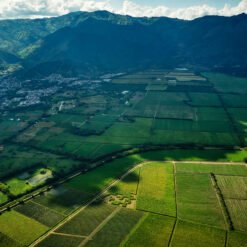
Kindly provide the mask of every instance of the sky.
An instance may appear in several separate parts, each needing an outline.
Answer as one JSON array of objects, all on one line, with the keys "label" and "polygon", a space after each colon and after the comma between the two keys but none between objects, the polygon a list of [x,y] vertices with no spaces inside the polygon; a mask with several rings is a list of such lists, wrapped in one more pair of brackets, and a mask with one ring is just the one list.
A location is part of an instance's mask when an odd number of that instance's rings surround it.
[{"label": "sky", "polygon": [[0,0],[0,19],[32,18],[38,18],[58,16],[77,11],[86,11],[107,10],[118,14],[129,15],[137,17],[144,16],[150,17],[155,16],[164,16],[189,20],[208,15],[217,15],[230,16],[245,13],[247,14],[247,0]]}]

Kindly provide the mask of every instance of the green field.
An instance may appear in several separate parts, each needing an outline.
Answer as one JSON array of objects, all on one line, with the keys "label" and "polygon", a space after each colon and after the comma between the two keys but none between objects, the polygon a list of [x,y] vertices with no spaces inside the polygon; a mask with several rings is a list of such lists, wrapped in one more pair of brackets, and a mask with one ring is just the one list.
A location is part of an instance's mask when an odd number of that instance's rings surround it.
[{"label": "green field", "polygon": [[[216,164],[210,164],[204,163],[206,164],[201,164],[191,163],[193,164],[187,163],[178,163],[177,161],[176,165],[176,169],[177,173],[188,173],[203,174],[207,174],[211,173],[225,175],[230,175],[232,174],[242,176],[240,175],[246,176],[247,174],[247,170],[245,165],[236,165]],[[226,177],[225,177],[226,179],[228,178]]]},{"label": "green field", "polygon": [[120,211],[103,226],[103,228],[96,233],[91,241],[90,241],[84,246],[93,247],[101,247],[103,242],[105,247],[119,246],[123,240],[127,237],[128,234],[131,230],[138,222],[142,217],[143,213],[136,211],[125,209],[121,209]]},{"label": "green field", "polygon": [[[235,176],[217,176],[217,182],[220,189],[224,197],[224,198],[231,199],[239,199],[246,200],[247,198],[247,189],[246,191],[247,185],[247,177]],[[236,174],[234,171],[232,174]]]},{"label": "green field", "polygon": [[5,235],[9,238],[15,241],[21,246],[25,246],[29,244],[33,241],[38,237],[47,231],[48,229],[47,227],[19,213],[12,211],[11,212],[7,212],[0,216],[0,232]]},{"label": "green field", "polygon": [[69,236],[64,236],[52,234],[53,235],[51,235],[43,241],[38,244],[37,246],[40,247],[75,247],[79,246],[82,240],[82,238],[71,237]]},{"label": "green field", "polygon": [[59,213],[54,211],[47,207],[45,207],[32,201],[29,201],[23,205],[16,207],[15,210],[16,211],[39,222],[49,227],[51,227],[55,225],[64,218],[64,215],[60,214]]},{"label": "green field", "polygon": [[152,162],[143,165],[140,171],[140,177],[137,195],[137,209],[167,215],[176,216],[176,208],[175,199],[174,184],[173,165],[170,163]]},{"label": "green field", "polygon": [[214,188],[210,176],[206,174],[197,175],[193,174],[177,174],[176,177],[177,204],[178,208],[178,217],[183,220],[186,220],[203,224],[225,228],[225,223],[221,207],[217,198],[215,189]]},{"label": "green field", "polygon": [[225,199],[228,208],[230,216],[232,220],[234,228],[237,230],[243,231],[247,232],[247,200]]},{"label": "green field", "polygon": [[236,232],[230,232],[228,235],[228,242],[227,247],[246,247],[247,245],[247,235],[246,233]]},{"label": "green field", "polygon": [[133,231],[127,239],[123,242],[121,246],[132,247],[148,247],[152,246],[159,247],[168,246],[169,241],[175,221],[173,218],[169,218],[169,217],[151,214],[148,214],[138,226]]},{"label": "green field", "polygon": [[224,247],[225,245],[225,237],[226,235],[224,231],[215,228],[211,228],[206,226],[194,224],[186,222],[180,221],[180,219],[177,223],[175,228],[175,232],[172,238],[171,246],[174,247],[185,247],[189,246],[198,247],[206,247],[210,246],[217,247]]},{"label": "green field", "polygon": [[95,204],[95,205],[90,206],[85,209],[61,227],[61,228],[57,229],[57,232],[62,233],[75,235],[88,236],[95,228],[99,226],[101,222],[107,218],[115,209],[114,207],[107,205],[99,205]]}]

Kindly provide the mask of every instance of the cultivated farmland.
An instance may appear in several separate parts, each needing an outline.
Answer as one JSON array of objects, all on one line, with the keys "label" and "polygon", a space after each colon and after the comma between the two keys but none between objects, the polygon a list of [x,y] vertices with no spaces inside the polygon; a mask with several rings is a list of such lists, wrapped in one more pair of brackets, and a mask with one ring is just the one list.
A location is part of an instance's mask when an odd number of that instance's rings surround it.
[{"label": "cultivated farmland", "polygon": [[118,75],[106,80],[82,81],[75,87],[69,84],[49,98],[40,107],[6,112],[0,118],[0,204],[1,208],[0,223],[0,247],[12,247],[40,246],[44,247],[69,246],[73,247],[90,246],[95,247],[176,246],[223,246],[236,247],[245,245],[247,232],[246,204],[247,172],[245,163],[247,158],[246,143],[246,79],[229,76],[221,74],[174,70],[149,70]]}]

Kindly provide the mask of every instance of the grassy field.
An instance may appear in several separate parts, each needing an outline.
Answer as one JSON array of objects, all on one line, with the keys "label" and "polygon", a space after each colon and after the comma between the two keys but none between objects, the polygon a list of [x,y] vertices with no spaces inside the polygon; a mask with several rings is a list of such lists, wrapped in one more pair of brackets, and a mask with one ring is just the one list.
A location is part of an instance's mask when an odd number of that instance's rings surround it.
[{"label": "grassy field", "polygon": [[5,193],[1,192],[0,193],[0,205],[8,201],[8,197]]},{"label": "grassy field", "polygon": [[203,224],[225,228],[225,223],[221,208],[214,189],[209,175],[205,174],[200,175],[190,174],[176,174],[177,201],[178,211],[178,217],[183,220],[188,220],[193,222],[197,222]]},{"label": "grassy field", "polygon": [[140,178],[137,195],[137,209],[143,210],[156,213],[167,215],[176,216],[175,194],[174,189],[174,184],[173,165],[170,163],[152,162],[143,165],[140,172]]},{"label": "grassy field", "polygon": [[226,204],[230,214],[230,216],[232,220],[234,228],[237,230],[243,231],[247,232],[247,200],[225,199],[226,203]]},{"label": "grassy field", "polygon": [[4,213],[0,218],[0,232],[5,235],[9,238],[14,240],[15,241],[21,246],[25,246],[29,244],[49,229],[45,226],[17,212],[13,211],[10,212]]},{"label": "grassy field", "polygon": [[58,213],[52,210],[47,207],[45,207],[32,201],[30,201],[22,205],[21,205],[15,208],[15,212],[16,211],[24,215],[37,221],[46,226],[51,227],[55,225],[64,218],[64,215]]},{"label": "grassy field", "polygon": [[173,226],[175,222],[175,219],[169,217],[151,214],[148,214],[144,219],[138,226],[121,245],[121,246],[130,247],[151,247],[149,246],[159,247],[168,246],[168,243],[172,232]]},{"label": "grassy field", "polygon": [[111,194],[118,195],[128,196],[128,197],[135,194],[136,196],[139,180],[139,178],[140,168],[136,168],[133,172],[129,174],[122,180],[118,183],[112,187],[111,187],[109,191]]},{"label": "grassy field", "polygon": [[225,245],[225,237],[226,235],[224,231],[215,228],[211,228],[206,226],[189,223],[178,220],[175,230],[175,232],[172,238],[171,246],[174,247],[185,247],[189,246],[198,247],[206,247],[210,246],[215,247],[224,247]]},{"label": "grassy field", "polygon": [[196,173],[194,174],[200,173],[198,174],[203,173],[208,174],[210,173],[228,175],[233,175],[231,174],[242,176],[240,175],[246,176],[247,174],[247,170],[245,165],[235,165],[215,164],[201,164],[191,163],[193,164],[187,163],[176,163],[176,169],[177,173]]},{"label": "grassy field", "polygon": [[39,247],[74,247],[78,247],[82,240],[82,238],[72,237],[68,236],[64,236],[52,234],[53,235],[51,235],[37,245]]},{"label": "grassy field", "polygon": [[101,247],[103,242],[105,247],[119,246],[122,241],[126,238],[128,234],[131,230],[138,222],[142,217],[143,213],[137,211],[125,209],[121,209],[119,212],[104,225],[102,229],[93,236],[93,239],[86,244],[87,247]]},{"label": "grassy field", "polygon": [[228,235],[227,247],[246,247],[247,245],[247,235],[246,233],[236,232],[229,232]]},{"label": "grassy field", "polygon": [[[224,197],[224,198],[233,199],[241,199],[246,200],[247,198],[247,177],[235,176],[216,176],[218,185]],[[232,175],[233,173],[234,175],[237,174],[233,171]]]},{"label": "grassy field", "polygon": [[115,207],[107,205],[108,204],[98,204],[100,205],[95,204],[88,207],[82,211],[80,213],[70,220],[56,231],[57,232],[68,234],[87,236],[104,220],[116,209]]},{"label": "grassy field", "polygon": [[19,179],[14,178],[12,179],[7,181],[7,183],[6,183],[8,187],[11,194],[15,196],[26,193],[26,192],[30,191],[32,187],[30,186],[32,185],[27,184],[26,181]]}]

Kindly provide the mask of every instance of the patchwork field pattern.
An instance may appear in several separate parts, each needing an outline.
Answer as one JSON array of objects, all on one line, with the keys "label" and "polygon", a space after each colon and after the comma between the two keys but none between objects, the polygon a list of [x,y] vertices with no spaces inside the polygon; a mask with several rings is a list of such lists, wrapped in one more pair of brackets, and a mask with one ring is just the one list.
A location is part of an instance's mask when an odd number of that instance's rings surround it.
[{"label": "patchwork field pattern", "polygon": [[[117,75],[109,80],[93,83],[89,87],[82,84],[77,89],[68,86],[54,94],[44,105],[6,112],[0,116],[0,205],[7,211],[0,214],[0,246],[26,247],[34,241],[41,247],[84,246],[106,247],[129,246],[217,246],[241,247],[246,244],[247,220],[247,185],[246,152],[247,134],[247,106],[246,101],[247,79],[215,73],[200,73],[189,70],[173,70],[150,70]],[[15,207],[11,208],[8,203],[14,199],[21,202]],[[55,180],[62,183],[49,188],[42,186],[53,184]],[[47,192],[37,193],[39,187],[47,188]],[[22,199],[23,195],[31,198],[26,201]],[[161,151],[147,151],[154,148]]]},{"label": "patchwork field pattern", "polygon": [[[83,174],[37,198],[17,207],[13,211],[0,215],[0,222],[1,238],[5,246],[25,246],[33,241],[46,231],[50,231],[47,236],[35,245],[43,247],[58,246],[90,246],[101,247],[103,242],[105,246],[124,246],[128,247],[135,246],[199,246],[225,246],[226,238],[228,246],[240,246],[245,240],[247,235],[246,222],[245,187],[246,169],[245,164],[184,162],[146,161],[152,157],[156,157],[161,160],[166,158],[166,152],[150,152],[139,155],[134,155],[114,161],[90,172]],[[218,197],[218,192],[214,186],[210,174],[215,174],[216,179],[235,229],[243,232],[228,231],[227,223],[224,218],[224,209]],[[134,198],[137,203],[126,209],[122,204],[112,204],[103,198],[118,195]],[[85,207],[85,203],[106,188],[106,191],[96,200]],[[19,229],[19,235],[16,235],[14,226]],[[243,187],[242,191],[237,193],[238,186]],[[234,167],[238,175],[233,176]],[[5,224],[6,218],[13,219]],[[124,175],[121,180],[115,180]],[[235,200],[231,196],[235,194]],[[25,239],[21,235],[25,233]],[[73,217],[68,217],[72,213]]]}]

